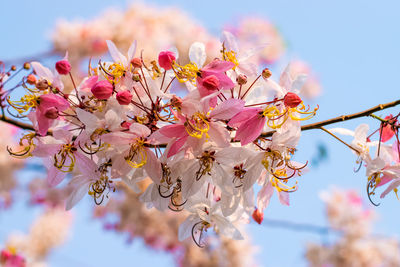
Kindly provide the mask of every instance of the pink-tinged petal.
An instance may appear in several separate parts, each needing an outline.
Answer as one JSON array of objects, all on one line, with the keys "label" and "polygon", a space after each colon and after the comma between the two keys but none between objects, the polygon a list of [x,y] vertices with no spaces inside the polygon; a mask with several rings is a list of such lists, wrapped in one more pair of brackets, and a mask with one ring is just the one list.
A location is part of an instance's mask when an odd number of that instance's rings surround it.
[{"label": "pink-tinged petal", "polygon": [[53,131],[53,137],[56,139],[61,140],[66,143],[68,143],[72,141],[73,135],[71,132],[64,129],[58,129]]},{"label": "pink-tinged petal", "polygon": [[136,136],[132,134],[127,132],[111,132],[113,133],[109,133],[102,135],[100,137],[103,142],[114,145],[125,145],[129,144],[134,141],[135,137]]},{"label": "pink-tinged petal", "polygon": [[380,182],[377,186],[377,187],[382,186],[393,180],[393,176],[387,175],[383,175],[381,178]]},{"label": "pink-tinged petal", "polygon": [[238,127],[243,123],[253,117],[258,113],[262,111],[262,109],[258,108],[246,108],[240,112],[233,117],[229,122],[228,125],[231,127]]},{"label": "pink-tinged petal", "polygon": [[147,148],[146,147],[147,158],[147,162],[144,167],[148,175],[153,181],[153,182],[158,184],[160,182],[161,176],[161,164],[160,162],[154,153],[154,152]]},{"label": "pink-tinged petal", "polygon": [[43,111],[51,107],[55,107],[59,110],[57,111],[63,111],[67,109],[70,105],[68,101],[64,98],[58,95],[52,94],[44,94],[39,97],[39,101],[40,101],[39,105],[39,109],[43,110]]},{"label": "pink-tinged petal", "polygon": [[208,73],[217,73],[224,72],[231,69],[235,66],[235,64],[229,61],[225,61],[216,59],[212,61],[204,67],[201,70]]},{"label": "pink-tinged petal", "polygon": [[221,37],[221,41],[224,45],[227,51],[233,51],[237,53],[238,51],[239,53],[239,49],[235,36],[231,33],[227,31],[223,31]]},{"label": "pink-tinged petal", "polygon": [[235,140],[237,140],[241,141],[241,145],[243,146],[247,144],[252,142],[258,138],[262,131],[266,121],[264,117],[260,117],[257,115],[255,116],[244,123],[239,127],[236,133]]},{"label": "pink-tinged petal", "polygon": [[132,123],[129,129],[131,130],[129,131],[140,137],[146,137],[150,135],[151,134],[151,130],[147,127],[144,125],[137,123]]},{"label": "pink-tinged petal", "polygon": [[400,162],[400,143],[396,141],[397,142],[394,142],[392,146],[392,151],[394,152],[392,152],[394,160],[394,161],[399,162]]},{"label": "pink-tinged petal", "polygon": [[96,163],[92,160],[87,157],[81,153],[79,152],[75,152],[74,155],[76,160],[75,162],[76,166],[80,172],[84,175],[91,177],[95,176],[97,169],[98,168]]},{"label": "pink-tinged petal", "polygon": [[224,120],[228,120],[230,119],[241,111],[243,110],[245,103],[243,100],[239,99],[235,99],[231,98],[223,102],[216,106],[216,108],[212,110],[211,114],[210,112],[210,117],[214,119]]},{"label": "pink-tinged petal", "polygon": [[281,204],[288,206],[290,205],[289,197],[289,193],[287,192],[281,191],[276,192],[278,193],[279,200]]},{"label": "pink-tinged petal", "polygon": [[36,157],[51,157],[55,155],[60,149],[61,144],[40,144],[35,147],[36,148],[32,151],[32,155]]},{"label": "pink-tinged petal", "polygon": [[88,189],[90,184],[93,180],[83,175],[79,175],[72,178],[68,185],[71,189],[70,194],[67,196],[66,201],[66,210],[70,210],[73,207],[88,193]]},{"label": "pink-tinged petal", "polygon": [[394,189],[398,187],[399,185],[400,187],[400,179],[397,179],[393,181],[387,188],[380,196],[380,198],[383,198]]},{"label": "pink-tinged petal", "polygon": [[218,147],[228,147],[230,144],[230,135],[226,128],[218,123],[214,122],[210,122],[209,124],[209,128],[208,133],[212,141],[215,142]]},{"label": "pink-tinged petal", "polygon": [[137,41],[135,39],[135,42],[134,40],[129,48],[128,53],[128,59],[127,59],[129,63],[134,57],[136,52],[137,45]]},{"label": "pink-tinged petal", "polygon": [[146,139],[150,142],[150,144],[156,145],[163,144],[164,144],[169,142],[171,138],[164,135],[159,132],[161,131],[157,131],[153,133]]},{"label": "pink-tinged petal", "polygon": [[163,127],[158,130],[161,134],[170,138],[180,138],[186,136],[188,136],[188,134],[186,130],[184,125],[180,124],[176,124],[174,125],[168,125]]},{"label": "pink-tinged petal", "polygon": [[113,42],[109,40],[106,41],[109,51],[109,52],[112,58],[116,63],[120,63],[125,67],[129,66],[128,65],[128,63],[126,57],[122,55],[122,54],[117,48]]},{"label": "pink-tinged petal", "polygon": [[257,195],[257,206],[260,211],[263,211],[269,204],[269,203],[274,191],[274,187],[272,186],[270,182],[269,182],[261,188]]},{"label": "pink-tinged petal", "polygon": [[31,64],[36,74],[41,78],[42,78],[46,79],[51,82],[53,81],[54,75],[48,68],[43,66],[41,63],[37,62],[31,62]]},{"label": "pink-tinged petal", "polygon": [[47,178],[47,182],[50,187],[54,187],[61,183],[64,179],[66,175],[66,172],[61,172],[53,165],[49,167],[48,172]]},{"label": "pink-tinged petal", "polygon": [[171,146],[169,151],[168,152],[167,157],[170,157],[178,153],[183,146],[186,142],[189,136],[189,135],[182,137],[174,141],[171,141],[174,143]]}]

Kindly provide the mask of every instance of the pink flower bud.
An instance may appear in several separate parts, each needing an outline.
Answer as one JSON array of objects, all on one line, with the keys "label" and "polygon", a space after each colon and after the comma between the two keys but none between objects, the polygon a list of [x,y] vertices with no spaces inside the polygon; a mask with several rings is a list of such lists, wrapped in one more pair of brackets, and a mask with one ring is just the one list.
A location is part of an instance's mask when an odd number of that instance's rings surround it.
[{"label": "pink flower bud", "polygon": [[57,119],[59,115],[58,112],[57,108],[53,107],[50,107],[45,110],[44,116],[49,119]]},{"label": "pink flower bud", "polygon": [[121,123],[121,127],[126,129],[130,129],[128,128],[130,127],[132,123],[125,121]]},{"label": "pink flower bud", "polygon": [[260,211],[256,208],[253,213],[252,216],[255,221],[259,224],[261,224],[263,220],[263,216],[264,216],[263,212]]},{"label": "pink flower bud", "polygon": [[176,58],[174,53],[170,51],[163,51],[159,53],[158,59],[159,65],[166,70],[168,70],[172,68],[171,66],[173,61],[175,61]]},{"label": "pink flower bud", "polygon": [[297,107],[301,102],[302,104],[302,100],[297,94],[290,92],[288,92],[284,97],[284,105],[288,107],[293,108]]},{"label": "pink flower bud", "polygon": [[126,105],[130,104],[132,99],[132,95],[128,90],[124,90],[117,93],[116,98],[119,104],[122,105]]},{"label": "pink flower bud", "polygon": [[71,68],[71,66],[68,60],[64,59],[57,62],[56,61],[55,67],[57,71],[60,75],[66,75],[70,72]]},{"label": "pink flower bud", "polygon": [[210,75],[208,76],[202,80],[202,83],[205,88],[209,90],[214,91],[218,89],[220,85],[219,79],[214,75]]},{"label": "pink flower bud", "polygon": [[106,100],[111,97],[113,92],[113,88],[112,84],[108,81],[107,80],[103,80],[95,83],[91,89],[92,94],[98,99],[101,100]]}]

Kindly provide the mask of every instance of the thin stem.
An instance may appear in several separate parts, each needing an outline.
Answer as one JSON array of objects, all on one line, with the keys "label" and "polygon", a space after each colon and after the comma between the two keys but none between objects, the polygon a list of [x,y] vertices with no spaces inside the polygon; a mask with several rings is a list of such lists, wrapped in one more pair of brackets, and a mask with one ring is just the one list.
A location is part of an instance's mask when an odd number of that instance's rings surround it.
[{"label": "thin stem", "polygon": [[356,149],[355,148],[348,144],[344,141],[338,137],[334,134],[329,131],[323,127],[320,127],[320,129],[326,132],[342,143],[348,147],[353,150],[358,154],[360,154],[360,152]]}]

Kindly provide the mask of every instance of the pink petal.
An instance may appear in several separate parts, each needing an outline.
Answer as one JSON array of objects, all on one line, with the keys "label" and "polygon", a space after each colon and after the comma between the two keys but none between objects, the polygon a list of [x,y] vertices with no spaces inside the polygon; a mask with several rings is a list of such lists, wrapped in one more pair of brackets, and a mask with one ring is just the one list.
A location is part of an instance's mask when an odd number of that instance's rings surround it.
[{"label": "pink petal", "polygon": [[187,140],[189,136],[190,135],[188,135],[176,140],[175,141],[171,146],[169,151],[168,152],[167,157],[170,157],[174,155],[180,151],[180,150]]},{"label": "pink petal", "polygon": [[266,121],[264,117],[260,117],[257,115],[255,116],[244,123],[239,127],[236,133],[235,140],[237,140],[241,141],[241,145],[243,146],[247,144],[252,142],[258,138],[262,131]]},{"label": "pink petal", "polygon": [[205,72],[212,73],[224,72],[231,69],[235,66],[235,64],[229,61],[226,61],[215,59],[204,67],[201,70]]},{"label": "pink petal", "polygon": [[221,120],[226,120],[230,119],[238,113],[244,108],[245,103],[243,100],[239,99],[232,99],[234,98],[224,101],[215,107],[216,108],[210,113],[210,117]]},{"label": "pink petal", "polygon": [[176,124],[174,125],[168,125],[163,127],[158,130],[161,134],[170,138],[178,138],[183,137],[188,135],[184,125],[180,124]]},{"label": "pink petal", "polygon": [[250,118],[254,116],[261,111],[263,110],[259,108],[246,108],[244,109],[233,117],[229,122],[228,125],[231,127],[239,127],[239,126]]},{"label": "pink petal", "polygon": [[66,175],[66,172],[62,172],[57,169],[54,165],[51,165],[48,170],[47,182],[50,187],[54,187],[61,183],[64,179]]}]

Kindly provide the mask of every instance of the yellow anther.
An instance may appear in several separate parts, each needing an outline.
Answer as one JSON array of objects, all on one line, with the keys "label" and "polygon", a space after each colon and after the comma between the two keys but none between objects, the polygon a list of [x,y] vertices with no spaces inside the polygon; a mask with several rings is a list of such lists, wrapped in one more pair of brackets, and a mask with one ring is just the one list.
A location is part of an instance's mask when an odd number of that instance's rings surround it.
[{"label": "yellow anther", "polygon": [[54,155],[54,166],[58,169],[63,172],[71,172],[74,168],[76,160],[74,153],[77,150],[72,143],[70,144],[64,144],[59,152]]},{"label": "yellow anther", "polygon": [[234,51],[223,51],[223,58],[225,61],[229,61],[233,63],[234,63],[235,66],[231,69],[235,70],[235,69],[239,64],[239,62],[236,56],[236,52]]},{"label": "yellow anther", "polygon": [[[128,156],[125,157],[126,162],[133,168],[139,168],[143,166],[147,163],[147,153],[144,146],[145,142],[143,139],[139,138],[131,145],[128,155]],[[138,161],[134,160],[135,157],[138,157]]]},{"label": "yellow anther", "polygon": [[37,96],[33,94],[28,94],[21,97],[22,98],[18,101],[11,101],[10,97],[8,95],[7,100],[8,104],[16,110],[19,114],[23,114],[27,112],[32,108],[34,108],[38,106],[39,104],[39,96]]},{"label": "yellow anther", "polygon": [[197,112],[192,116],[192,118],[191,119],[187,119],[184,125],[187,132],[190,136],[200,139],[204,136],[202,135],[205,134],[207,139],[208,137],[209,124],[208,122],[205,115],[201,113]]},{"label": "yellow anther", "polygon": [[17,152],[13,152],[12,149],[7,147],[7,150],[13,157],[22,159],[25,158],[32,156],[31,151],[35,148],[35,144],[33,142],[33,138],[37,135],[34,133],[30,133],[23,135],[19,142],[19,144],[22,148],[18,151]]},{"label": "yellow anther", "polygon": [[178,81],[182,83],[187,82],[191,82],[194,86],[196,83],[196,79],[200,71],[198,67],[195,63],[191,62],[183,66],[182,66],[178,64],[174,61],[172,65],[172,68]]}]

